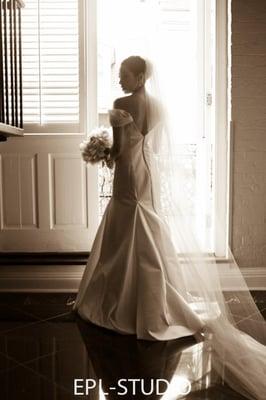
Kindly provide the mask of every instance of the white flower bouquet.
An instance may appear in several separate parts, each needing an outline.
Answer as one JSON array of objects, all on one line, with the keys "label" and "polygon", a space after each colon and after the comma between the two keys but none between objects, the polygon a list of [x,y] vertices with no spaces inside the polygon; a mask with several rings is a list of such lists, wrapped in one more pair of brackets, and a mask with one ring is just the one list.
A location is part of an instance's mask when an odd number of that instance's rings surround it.
[{"label": "white flower bouquet", "polygon": [[113,168],[114,162],[110,155],[110,151],[112,144],[112,137],[109,129],[103,126],[102,127],[96,128],[92,131],[89,135],[80,145],[81,154],[84,161],[87,163],[95,164],[102,161],[102,166],[106,165],[109,168]]}]

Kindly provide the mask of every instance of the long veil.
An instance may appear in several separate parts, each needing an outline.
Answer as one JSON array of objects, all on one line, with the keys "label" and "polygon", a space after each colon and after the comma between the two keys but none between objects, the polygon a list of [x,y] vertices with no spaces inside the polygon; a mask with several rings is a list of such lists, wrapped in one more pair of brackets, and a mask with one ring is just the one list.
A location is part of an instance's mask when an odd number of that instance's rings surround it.
[{"label": "long veil", "polygon": [[[187,194],[183,187],[187,172],[176,150],[176,143],[175,139],[178,134],[168,109],[164,104],[165,94],[160,79],[160,73],[157,63],[146,57],[147,75],[147,108],[149,133],[145,139],[144,152],[151,175],[153,191],[154,207],[166,225],[176,250],[176,257],[170,259],[166,269],[173,287],[189,305],[192,311],[196,313],[202,325],[201,334],[212,350],[213,356],[213,365],[218,372],[222,373],[226,383],[249,399],[266,399],[266,349],[264,345],[266,337],[266,324],[255,303],[228,244],[226,265],[221,264],[210,254],[206,254],[196,232],[195,225],[192,220],[188,220],[186,212],[186,206],[189,201]],[[231,286],[230,297],[223,286],[224,269]],[[190,327],[191,320],[188,314],[187,323]],[[221,224],[216,221],[217,230]]]}]

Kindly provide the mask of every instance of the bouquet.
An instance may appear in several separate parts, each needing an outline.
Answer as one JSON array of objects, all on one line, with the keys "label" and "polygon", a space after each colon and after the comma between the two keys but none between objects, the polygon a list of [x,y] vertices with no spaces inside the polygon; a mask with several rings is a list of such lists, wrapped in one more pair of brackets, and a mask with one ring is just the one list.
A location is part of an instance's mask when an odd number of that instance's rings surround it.
[{"label": "bouquet", "polygon": [[113,168],[114,162],[110,154],[110,150],[112,145],[112,141],[110,131],[103,126],[99,128],[95,128],[84,141],[80,144],[80,148],[83,160],[87,163],[95,164],[102,161],[102,166],[106,165],[109,168]]}]

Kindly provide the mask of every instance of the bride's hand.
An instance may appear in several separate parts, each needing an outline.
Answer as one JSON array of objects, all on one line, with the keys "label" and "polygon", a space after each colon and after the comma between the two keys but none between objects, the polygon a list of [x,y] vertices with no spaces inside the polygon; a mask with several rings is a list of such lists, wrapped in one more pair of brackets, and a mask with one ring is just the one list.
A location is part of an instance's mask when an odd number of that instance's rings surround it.
[{"label": "bride's hand", "polygon": [[111,154],[111,148],[106,148],[104,152],[105,154],[105,156],[104,160],[108,168],[112,169],[114,165],[114,159]]}]

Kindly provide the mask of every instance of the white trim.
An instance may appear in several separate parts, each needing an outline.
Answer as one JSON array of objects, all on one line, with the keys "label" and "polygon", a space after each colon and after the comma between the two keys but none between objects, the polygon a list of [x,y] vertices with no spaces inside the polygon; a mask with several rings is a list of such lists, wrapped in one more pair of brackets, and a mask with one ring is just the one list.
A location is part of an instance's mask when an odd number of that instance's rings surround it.
[{"label": "white trim", "polygon": [[55,134],[53,135],[59,134],[59,135],[63,133],[74,133],[78,134],[78,133],[82,132],[81,125],[78,123],[68,123],[70,124],[64,123],[50,123],[39,125],[41,124],[35,123],[24,123],[23,127],[24,127],[25,136],[34,135],[40,136],[46,134]]},{"label": "white trim", "polygon": [[[97,44],[97,0],[89,0],[91,1],[82,0],[84,3],[84,31],[85,37],[84,48],[85,52],[84,57],[85,72],[84,77],[84,91],[85,95],[84,102],[85,117],[84,122],[84,130],[85,134],[91,131],[96,126],[98,126],[98,104],[97,79],[98,75],[97,70],[97,61],[98,57]],[[89,165],[87,171],[87,199],[89,199],[89,203],[87,204],[88,216],[89,235],[88,242],[89,249],[90,249],[96,234],[99,223],[99,205],[98,182],[98,168],[94,166]]]},{"label": "white trim", "polygon": [[[241,268],[241,272],[246,282],[249,289],[250,290],[258,290],[265,291],[266,289],[266,272],[265,268],[247,267],[243,268]],[[222,287],[225,287],[227,291],[228,290],[238,290],[238,286],[234,284],[234,277],[232,273],[229,268],[229,270],[224,272],[221,276],[222,282]],[[236,279],[238,279],[239,275],[240,274],[236,274]]]},{"label": "white trim", "polygon": [[9,265],[7,266],[2,266],[0,272],[0,292],[73,292],[77,292],[83,272],[85,266],[69,265],[43,265],[23,266]]},{"label": "white trim", "polygon": [[215,255],[220,256],[227,256],[228,234],[228,169],[228,136],[227,95],[227,86],[228,81],[227,72],[227,64],[228,60],[227,53],[227,0],[216,0],[216,51],[215,74],[215,108],[216,112],[215,121],[214,165],[214,172],[215,176],[214,185],[214,199],[215,231],[214,245]]},{"label": "white trim", "polygon": [[232,60],[231,48],[232,44],[232,32],[231,28],[232,24],[231,0],[227,0],[227,11],[228,21],[227,25],[228,41],[228,54],[227,52],[228,60],[228,93],[227,91],[228,99],[228,121],[230,121],[229,130],[229,137],[228,141],[229,147],[228,153],[229,161],[229,181],[228,202],[229,206],[228,211],[229,215],[228,216],[228,242],[231,249],[232,245],[232,234],[233,226],[232,228],[233,218],[233,168],[234,146],[234,124],[232,120],[232,98],[231,100],[232,80],[231,74]]},{"label": "white trim", "polygon": [[228,243],[231,249],[232,245],[232,234],[233,214],[233,194],[234,196],[233,189],[233,166],[234,146],[234,130],[233,121],[230,121],[229,143],[229,181],[228,202],[229,205],[228,210]]},{"label": "white trim", "polygon": [[24,130],[20,128],[13,126],[2,123],[0,123],[0,134],[4,136],[23,136],[24,134]]},{"label": "white trim", "polygon": [[85,48],[84,62],[85,66],[84,83],[85,91],[84,108],[86,117],[85,122],[84,128],[85,132],[89,132],[92,128],[98,125],[97,95],[97,25],[97,1],[95,0],[85,1],[87,0],[82,0],[84,3],[84,14],[85,24],[84,29],[85,39],[85,43],[84,50]]},{"label": "white trim", "polygon": [[210,232],[210,227],[209,223],[211,216],[211,201],[210,197],[211,177],[210,171],[211,167],[211,144],[214,128],[212,124],[214,105],[207,105],[207,95],[210,94],[213,98],[212,66],[213,58],[212,41],[213,43],[212,32],[212,0],[200,0],[197,4],[197,37],[198,63],[196,67],[198,70],[198,88],[199,96],[198,100],[199,112],[199,124],[201,131],[201,137],[198,138],[197,155],[197,164],[196,168],[197,172],[196,188],[197,224],[198,235],[201,239],[202,247],[209,252],[213,252],[213,232]]},{"label": "white trim", "polygon": [[[64,292],[77,293],[79,286],[85,267],[86,266],[72,265],[40,265],[24,266],[8,265],[6,266],[2,266],[0,272],[0,292],[45,292],[49,293],[54,292]],[[251,268],[242,268],[241,272],[245,279],[250,290],[266,290],[266,270],[263,268]],[[226,268],[226,264],[220,263],[217,268],[223,268],[224,272],[221,274],[222,286],[224,290],[237,290],[238,288],[234,283],[233,276],[230,270]]]}]

